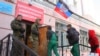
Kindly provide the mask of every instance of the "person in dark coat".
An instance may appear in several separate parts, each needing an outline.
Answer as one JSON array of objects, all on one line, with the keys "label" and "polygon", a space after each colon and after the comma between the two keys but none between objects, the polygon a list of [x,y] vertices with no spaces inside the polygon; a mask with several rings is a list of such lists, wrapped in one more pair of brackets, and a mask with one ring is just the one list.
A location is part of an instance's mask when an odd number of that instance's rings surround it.
[{"label": "person in dark coat", "polygon": [[68,40],[70,45],[73,46],[71,50],[72,55],[75,56],[80,56],[79,43],[78,45],[79,41],[79,34],[77,30],[71,26],[71,24],[67,25],[68,30],[67,33],[68,34],[67,37]]},{"label": "person in dark coat", "polygon": [[97,38],[94,30],[89,30],[88,35],[89,33],[89,43],[91,47],[91,52],[95,53],[97,49],[98,47],[99,49],[99,42]]},{"label": "person in dark coat", "polygon": [[[11,23],[11,28],[13,31],[14,38],[15,36],[18,40],[22,41],[23,37],[24,39],[24,34],[25,30],[23,26],[22,19],[22,15],[18,15]],[[12,45],[11,53],[10,56],[22,56],[23,54],[23,50],[21,46],[13,40]]]}]

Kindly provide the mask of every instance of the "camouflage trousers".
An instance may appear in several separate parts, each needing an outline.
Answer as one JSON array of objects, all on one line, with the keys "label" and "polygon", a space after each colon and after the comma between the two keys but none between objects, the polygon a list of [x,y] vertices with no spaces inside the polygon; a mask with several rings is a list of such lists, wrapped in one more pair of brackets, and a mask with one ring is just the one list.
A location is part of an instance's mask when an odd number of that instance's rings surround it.
[{"label": "camouflage trousers", "polygon": [[33,38],[32,45],[32,50],[36,52],[37,53],[38,53],[39,43],[38,38]]},{"label": "camouflage trousers", "polygon": [[19,44],[14,41],[13,40],[12,47],[11,51],[10,56],[23,56],[23,49]]}]

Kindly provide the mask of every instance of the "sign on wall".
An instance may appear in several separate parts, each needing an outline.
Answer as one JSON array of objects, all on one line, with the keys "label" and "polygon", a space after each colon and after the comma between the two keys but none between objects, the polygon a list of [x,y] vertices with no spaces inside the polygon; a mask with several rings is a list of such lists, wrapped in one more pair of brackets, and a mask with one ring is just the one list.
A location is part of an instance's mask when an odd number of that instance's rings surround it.
[{"label": "sign on wall", "polygon": [[23,16],[23,20],[25,20],[33,22],[36,20],[34,19],[40,18],[41,19],[41,23],[43,23],[44,11],[44,10],[40,8],[33,5],[30,5],[21,1],[18,1],[16,7],[16,14],[15,15],[17,16],[19,14]]},{"label": "sign on wall", "polygon": [[0,12],[8,14],[11,14],[12,16],[13,12],[13,5],[6,2],[4,2],[0,1]]}]

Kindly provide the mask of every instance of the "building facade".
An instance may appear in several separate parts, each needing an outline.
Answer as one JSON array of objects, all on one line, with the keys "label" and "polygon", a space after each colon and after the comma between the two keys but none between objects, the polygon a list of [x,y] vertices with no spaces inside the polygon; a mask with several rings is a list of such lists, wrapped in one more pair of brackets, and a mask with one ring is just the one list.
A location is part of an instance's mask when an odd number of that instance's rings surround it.
[{"label": "building facade", "polygon": [[[68,24],[72,24],[74,28],[76,28],[78,32],[79,30],[80,34],[80,44],[84,44],[88,46],[88,31],[89,29],[93,29],[95,30],[99,40],[100,38],[100,26],[95,24],[96,23],[93,23],[87,19],[85,19],[82,17],[81,17],[74,15],[70,16],[72,17],[67,18],[67,19],[63,17],[56,12],[54,11],[55,5],[56,4],[58,0],[46,0],[48,1],[44,0],[19,0],[20,1],[26,4],[27,4],[31,5],[30,4],[39,8],[43,10],[44,11],[43,20],[43,25],[51,25],[54,31],[57,33],[58,37],[58,43],[59,41],[58,45],[61,46],[61,39],[63,36],[63,45],[68,45],[68,40],[66,38],[66,34],[67,36],[66,32],[64,32],[62,31],[67,29],[66,26]],[[18,2],[17,2],[18,0],[0,0],[0,2],[6,3],[8,6],[8,3],[10,8],[5,7],[7,8],[4,12],[2,11],[0,11],[0,19],[1,17],[0,22],[0,39],[1,39],[9,33],[12,33],[12,31],[10,27],[10,25],[11,21],[15,18],[16,10],[16,6]],[[82,16],[82,6],[81,2],[83,1],[79,0],[63,0],[67,5],[68,3],[69,8],[74,12]],[[90,50],[88,48],[80,47],[82,51],[85,51]],[[10,9],[11,10],[10,13],[9,13],[7,9]],[[1,7],[3,5],[1,4],[0,4]],[[2,9],[4,9],[3,7]]]}]

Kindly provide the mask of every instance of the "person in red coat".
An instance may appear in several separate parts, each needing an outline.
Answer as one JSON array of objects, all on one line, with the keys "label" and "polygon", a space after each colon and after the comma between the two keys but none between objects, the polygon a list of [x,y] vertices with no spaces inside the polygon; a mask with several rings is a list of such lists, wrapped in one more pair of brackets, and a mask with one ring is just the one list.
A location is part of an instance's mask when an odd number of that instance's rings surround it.
[{"label": "person in red coat", "polygon": [[91,47],[91,52],[96,53],[96,51],[99,47],[99,42],[94,30],[89,30],[88,35],[89,33],[89,43]]}]

